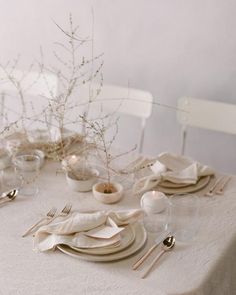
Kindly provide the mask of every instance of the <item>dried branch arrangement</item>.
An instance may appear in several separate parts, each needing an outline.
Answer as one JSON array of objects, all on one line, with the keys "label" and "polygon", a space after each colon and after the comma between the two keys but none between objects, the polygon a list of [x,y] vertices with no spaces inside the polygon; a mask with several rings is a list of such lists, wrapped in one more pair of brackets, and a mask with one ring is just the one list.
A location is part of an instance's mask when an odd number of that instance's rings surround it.
[{"label": "dried branch arrangement", "polygon": [[[1,118],[5,125],[1,132],[3,136],[13,125],[18,126],[27,136],[29,128],[37,122],[45,125],[48,128],[50,136],[54,130],[56,139],[61,140],[61,149],[60,153],[63,157],[67,152],[67,144],[63,144],[64,136],[67,126],[72,125],[74,130],[81,129],[81,121],[79,115],[81,112],[80,89],[81,85],[90,84],[97,78],[100,82],[100,87],[102,87],[103,80],[101,70],[103,65],[102,54],[95,56],[92,48],[88,58],[83,54],[82,49],[87,43],[90,47],[94,46],[92,40],[87,38],[80,38],[78,35],[78,27],[73,24],[72,16],[70,14],[69,19],[69,31],[65,30],[56,24],[65,38],[65,42],[55,42],[56,48],[53,53],[56,60],[56,65],[46,65],[44,62],[44,55],[42,50],[39,62],[31,64],[28,70],[24,72],[18,70],[20,58],[19,56],[14,60],[5,64],[0,64],[0,84],[1,90],[7,84],[8,90],[11,85],[21,107],[18,111],[13,107],[11,103],[7,105],[6,100],[10,101],[12,97],[4,91],[1,98]],[[44,88],[42,92],[39,91],[35,94],[44,100],[43,107],[39,110],[35,105],[35,100],[31,101],[27,100],[27,93],[31,94],[31,90],[38,84]],[[89,92],[87,97],[83,97],[83,104],[88,107],[89,103],[93,101],[99,93],[99,89],[95,95]],[[14,122],[10,122],[8,115],[10,113],[14,114],[15,118]],[[71,119],[71,110],[78,114],[76,118]],[[83,110],[84,116],[88,114],[88,110]],[[69,142],[74,143],[74,137],[70,138]],[[75,139],[80,141],[82,136],[80,133],[79,139]]]},{"label": "dried branch arrangement", "polygon": [[[91,38],[80,38],[79,33],[79,27],[74,24],[70,14],[68,31],[55,23],[64,37],[63,42],[55,42],[55,49],[53,53],[55,60],[55,65],[46,65],[45,56],[41,48],[40,53],[40,60],[30,65],[28,70],[23,72],[18,70],[20,62],[20,56],[11,62],[0,64],[0,89],[5,89],[1,94],[1,117],[2,127],[0,135],[9,142],[14,141],[14,152],[30,149],[41,149],[48,158],[58,161],[63,161],[63,167],[74,179],[85,180],[95,175],[91,168],[91,157],[100,166],[104,168],[105,174],[99,176],[103,181],[103,192],[107,194],[113,193],[115,189],[111,181],[112,175],[130,173],[130,171],[115,169],[113,165],[114,160],[132,151],[135,147],[130,151],[115,155],[112,152],[112,146],[119,130],[116,110],[107,114],[103,113],[102,106],[99,116],[94,119],[90,118],[90,108],[99,96],[103,86],[103,77],[102,73],[103,61],[103,54],[94,55],[93,30]],[[14,98],[21,107],[18,109],[14,108],[13,95],[7,92],[11,87],[15,91]],[[86,93],[80,93],[83,85],[88,85]],[[38,100],[29,99],[29,94],[36,95]],[[108,136],[110,129],[112,136]],[[36,104],[40,101],[41,105]]]},{"label": "dried branch arrangement", "polygon": [[[40,61],[31,65],[27,71],[23,72],[18,71],[20,60],[20,56],[12,62],[4,64],[0,64],[1,74],[0,79],[0,83],[10,85],[15,91],[15,96],[20,104],[21,108],[17,110],[10,104],[6,104],[12,97],[7,92],[2,93],[1,106],[1,118],[4,123],[4,127],[1,131],[2,137],[8,140],[14,140],[19,139],[20,143],[17,147],[17,151],[32,148],[43,150],[47,157],[54,160],[61,161],[72,155],[78,156],[80,160],[86,167],[90,152],[97,155],[98,159],[105,168],[107,172],[107,182],[110,183],[111,157],[110,149],[113,142],[118,131],[118,118],[111,124],[113,117],[113,113],[107,115],[96,120],[90,120],[89,115],[90,105],[96,100],[99,95],[103,85],[102,67],[103,65],[102,54],[94,55],[93,32],[92,33],[92,38],[80,38],[78,30],[78,26],[74,25],[71,14],[69,17],[69,29],[67,30],[55,23],[64,36],[64,42],[55,42],[55,49],[53,53],[57,65],[46,65],[43,50],[40,50]],[[44,101],[40,109],[35,105],[35,101],[28,101],[27,93],[34,92],[37,85],[43,86],[44,91],[35,93]],[[108,142],[105,137],[108,129],[110,129],[111,125],[115,126],[115,133],[112,140]],[[88,92],[81,97],[80,88],[87,83]],[[79,174],[67,163],[66,169],[73,173],[77,179]],[[35,130],[36,125],[43,124],[44,128]],[[8,114],[14,115],[15,120],[11,122]],[[84,175],[88,173],[87,168],[82,168]],[[85,53],[89,52],[88,58],[84,53],[84,47],[86,47]],[[99,86],[94,89],[93,83]],[[105,120],[105,116],[109,123],[106,125]],[[35,133],[39,133],[39,137],[35,137]],[[32,132],[35,138],[32,139]],[[73,111],[74,116],[70,115]],[[73,131],[69,131],[72,127]]]}]

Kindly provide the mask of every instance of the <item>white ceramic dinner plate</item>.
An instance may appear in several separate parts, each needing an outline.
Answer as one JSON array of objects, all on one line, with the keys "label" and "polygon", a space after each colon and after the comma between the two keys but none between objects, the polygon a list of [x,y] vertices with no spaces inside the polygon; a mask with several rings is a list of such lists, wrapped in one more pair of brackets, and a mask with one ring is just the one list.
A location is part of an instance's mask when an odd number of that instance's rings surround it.
[{"label": "white ceramic dinner plate", "polygon": [[179,194],[185,193],[189,193],[197,191],[204,188],[209,182],[211,178],[211,176],[207,176],[200,178],[200,179],[197,183],[193,185],[189,185],[184,187],[179,187],[173,188],[175,187],[169,187],[157,186],[158,191],[160,191],[167,194],[174,194],[181,193]]},{"label": "white ceramic dinner plate", "polygon": [[131,255],[135,253],[143,247],[147,239],[147,234],[142,224],[140,223],[136,223],[132,225],[131,225],[134,231],[135,235],[135,239],[133,243],[128,247],[121,251],[115,253],[104,255],[93,255],[79,252],[66,245],[58,245],[57,248],[64,253],[70,256],[81,259],[89,261],[100,262],[106,262],[118,260],[126,258]]},{"label": "white ceramic dinner plate", "polygon": [[133,226],[128,225],[120,234],[121,236],[121,240],[119,246],[114,247],[110,246],[105,247],[93,248],[88,249],[82,248],[84,249],[71,246],[70,247],[76,251],[79,252],[94,255],[105,255],[122,251],[133,243],[135,239],[135,232]]}]

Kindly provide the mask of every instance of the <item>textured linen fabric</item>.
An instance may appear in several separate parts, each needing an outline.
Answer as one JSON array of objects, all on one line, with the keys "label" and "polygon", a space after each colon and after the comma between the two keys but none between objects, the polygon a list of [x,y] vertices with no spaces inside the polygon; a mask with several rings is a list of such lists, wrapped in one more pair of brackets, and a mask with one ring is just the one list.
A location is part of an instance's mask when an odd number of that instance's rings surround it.
[{"label": "textured linen fabric", "polygon": [[155,237],[149,235],[148,243],[139,253],[121,261],[106,263],[96,263],[84,261],[66,255],[57,250],[53,252],[34,253],[33,249],[32,237],[21,238],[21,236],[29,226],[36,221],[52,207],[56,206],[60,211],[67,202],[72,202],[74,210],[119,210],[139,208],[139,199],[128,192],[119,203],[112,205],[103,205],[93,198],[91,193],[81,193],[71,192],[67,185],[64,174],[56,174],[57,165],[53,163],[46,163],[39,180],[40,192],[37,196],[31,197],[18,196],[14,202],[10,202],[0,208],[0,295],[40,295],[44,294],[71,295],[79,294],[84,295],[142,295],[146,294],[169,295],[231,295],[236,294],[236,194],[236,176],[229,182],[224,195],[218,195],[211,197],[202,196],[207,189],[197,193],[200,197],[200,217],[201,225],[200,230],[194,241],[188,244],[177,243],[173,250],[163,255],[152,271],[146,279],[141,279],[141,275],[146,267],[161,250],[157,248],[147,262],[137,271],[132,271],[132,265],[153,243]]},{"label": "textured linen fabric", "polygon": [[[127,225],[136,222],[142,215],[142,210],[127,210],[125,211],[109,212],[102,211],[90,213],[86,213],[74,212],[65,218],[60,218],[60,220],[55,220],[51,223],[40,227],[35,234],[34,245],[35,250],[44,251],[55,248],[56,245],[61,244],[82,248],[91,248],[112,246],[113,244],[115,247],[120,240],[120,236],[117,233],[117,226]],[[86,235],[99,228],[104,230],[102,238],[92,238]],[[107,232],[112,227],[116,226],[115,234],[108,239]]]},{"label": "textured linen fabric", "polygon": [[133,191],[136,193],[140,193],[144,192],[153,188],[163,181],[168,181],[177,184],[184,184],[188,185],[192,184],[196,184],[200,177],[211,175],[215,173],[213,169],[207,166],[193,160],[193,159],[186,157],[165,152],[161,154],[157,157],[156,161],[151,167],[149,175],[145,176],[137,181],[134,185]]}]

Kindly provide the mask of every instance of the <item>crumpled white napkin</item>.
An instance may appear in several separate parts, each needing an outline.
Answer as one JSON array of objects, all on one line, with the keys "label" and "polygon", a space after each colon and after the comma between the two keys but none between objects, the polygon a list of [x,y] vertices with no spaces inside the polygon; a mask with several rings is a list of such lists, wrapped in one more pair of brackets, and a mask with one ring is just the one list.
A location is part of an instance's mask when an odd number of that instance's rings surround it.
[{"label": "crumpled white napkin", "polygon": [[113,211],[107,212],[103,211],[91,213],[81,213],[75,212],[59,221],[55,221],[50,224],[40,227],[36,233],[34,239],[34,250],[39,251],[44,251],[54,249],[59,244],[64,244],[80,248],[90,248],[105,247],[113,245],[116,246],[119,244],[120,238],[119,232],[121,231],[123,226],[136,222],[142,214],[142,210],[138,209],[137,210],[117,211],[118,212]]},{"label": "crumpled white napkin", "polygon": [[135,183],[133,189],[134,193],[141,193],[145,191],[149,190],[155,187],[159,182],[167,181],[178,184],[196,184],[200,177],[206,176],[214,174],[214,170],[209,167],[193,160],[189,158],[169,153],[166,152],[159,155],[157,160],[151,168],[152,174],[142,178]]}]

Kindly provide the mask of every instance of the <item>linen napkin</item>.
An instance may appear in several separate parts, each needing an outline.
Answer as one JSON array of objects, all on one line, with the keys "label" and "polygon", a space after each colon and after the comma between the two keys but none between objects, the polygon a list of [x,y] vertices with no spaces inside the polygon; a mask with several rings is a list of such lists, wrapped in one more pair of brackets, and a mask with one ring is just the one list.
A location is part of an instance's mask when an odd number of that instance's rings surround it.
[{"label": "linen napkin", "polygon": [[206,176],[214,174],[214,170],[207,166],[193,160],[189,158],[169,153],[163,153],[158,156],[156,161],[151,168],[151,174],[147,176],[142,178],[135,183],[133,189],[134,193],[141,193],[145,191],[149,190],[153,188],[160,183],[164,181],[168,181],[177,184],[184,184],[189,185],[197,183],[200,177]]},{"label": "linen napkin", "polygon": [[123,226],[136,222],[142,215],[142,210],[129,210],[127,211],[103,211],[91,213],[81,213],[75,212],[59,221],[55,221],[51,224],[40,227],[36,233],[34,239],[34,249],[37,251],[44,251],[54,249],[59,244],[63,244],[79,248],[95,248],[100,247],[115,246],[119,245],[120,237],[119,233],[124,229]]}]

